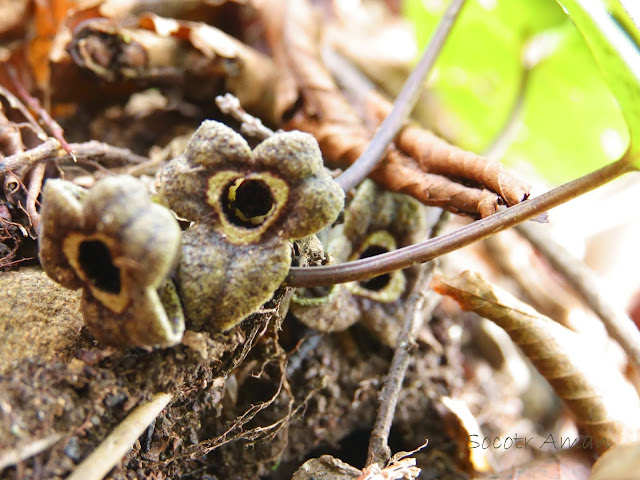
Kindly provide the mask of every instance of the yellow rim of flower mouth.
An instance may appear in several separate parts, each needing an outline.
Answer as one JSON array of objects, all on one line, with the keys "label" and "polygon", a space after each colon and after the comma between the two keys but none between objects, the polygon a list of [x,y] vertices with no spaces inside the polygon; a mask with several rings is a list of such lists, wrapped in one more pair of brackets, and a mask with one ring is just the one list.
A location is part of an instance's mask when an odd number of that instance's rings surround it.
[{"label": "yellow rim of flower mouth", "polygon": [[[236,171],[221,171],[212,176],[208,182],[207,203],[212,206],[221,220],[223,232],[231,243],[240,244],[248,244],[258,241],[266,230],[278,219],[280,213],[287,201],[289,193],[289,187],[286,181],[268,172],[251,173],[245,176],[240,174]],[[236,204],[240,201],[241,189],[250,185],[252,181],[263,189],[262,195],[269,197],[267,208],[257,208],[256,212],[267,212],[250,215]]]},{"label": "yellow rim of flower mouth", "polygon": [[[129,296],[127,292],[126,280],[121,263],[123,259],[119,256],[114,254],[117,241],[103,234],[86,235],[79,233],[71,233],[65,237],[62,247],[63,252],[74,271],[86,284],[94,297],[110,310],[118,314],[122,313],[129,304]],[[108,288],[100,288],[96,277],[106,272],[95,272],[88,274],[87,269],[83,264],[82,254],[83,244],[89,244],[93,243],[103,246],[108,258],[93,258],[98,262],[106,260],[105,267],[109,269],[108,261],[113,270],[112,274],[117,272],[118,292],[110,292]],[[98,256],[103,252],[98,252]]]},{"label": "yellow rim of flower mouth", "polygon": [[265,221],[273,212],[276,206],[271,198],[271,205],[269,209],[266,213],[261,215],[259,214],[251,216],[246,216],[242,209],[235,206],[235,204],[241,194],[238,194],[238,190],[247,185],[252,181],[244,178],[237,178],[229,188],[227,202],[228,209],[239,219],[243,222],[246,223],[257,226],[262,225]]},{"label": "yellow rim of flower mouth", "polygon": [[[400,269],[391,273],[384,275],[388,276],[388,280],[385,285],[378,289],[368,288],[362,284],[365,282],[351,282],[346,284],[347,288],[355,295],[365,297],[383,303],[391,303],[398,299],[404,291],[406,286],[406,279],[404,274]],[[382,230],[373,233],[367,237],[357,250],[352,254],[349,260],[356,260],[364,257],[361,256],[369,249],[377,247],[384,251],[391,251],[397,249],[397,244],[395,238],[388,231]],[[368,282],[380,277],[375,277]]]}]

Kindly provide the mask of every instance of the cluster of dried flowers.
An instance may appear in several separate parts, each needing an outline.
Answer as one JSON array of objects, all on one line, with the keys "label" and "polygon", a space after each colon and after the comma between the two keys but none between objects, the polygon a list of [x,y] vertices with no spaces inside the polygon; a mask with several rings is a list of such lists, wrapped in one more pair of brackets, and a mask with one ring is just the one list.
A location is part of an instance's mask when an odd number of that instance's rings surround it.
[{"label": "cluster of dried flowers", "polygon": [[[141,12],[138,6],[106,1],[56,8],[53,26],[45,20],[46,8],[36,4],[37,37],[28,47],[28,65],[23,64],[20,47],[4,49],[8,67],[0,78],[7,86],[2,104],[7,126],[3,147],[7,217],[2,223],[12,248],[3,263],[11,263],[21,240],[15,229],[22,225],[35,238],[41,214],[47,216],[41,231],[40,260],[47,271],[66,286],[84,289],[83,311],[97,338],[110,345],[167,346],[179,341],[185,319],[195,329],[227,329],[260,307],[282,282],[292,261],[288,240],[304,238],[334,222],[342,207],[344,195],[323,170],[323,157],[328,166],[344,167],[355,160],[372,137],[372,129],[390,109],[385,100],[373,94],[362,113],[341,93],[320,58],[317,40],[318,24],[308,2],[258,2],[247,6],[231,2],[237,19],[244,15],[260,23],[272,56],[263,55],[253,41],[244,43],[206,22],[192,22],[193,15],[215,18],[225,15],[225,9],[194,4],[172,5],[155,13]],[[165,121],[172,110],[184,117],[203,118],[204,106],[220,93],[234,93],[243,107],[270,125],[311,132],[318,140],[323,154],[314,138],[300,133],[278,134],[260,144],[253,153],[243,138],[217,123],[203,123],[182,154],[180,146],[160,160],[145,162],[144,158],[105,145],[67,144],[60,128],[26,91],[39,89],[55,105],[65,105],[66,111],[81,111],[80,102],[98,86],[107,100],[152,86],[164,90],[162,96],[147,90],[116,115],[149,119],[155,114]],[[528,186],[503,171],[499,164],[456,149],[420,128],[407,126],[372,177],[389,190],[410,194],[424,203],[475,216],[485,216],[495,212],[500,203],[514,204],[528,197]],[[147,215],[159,222],[168,215],[140,214],[135,202],[142,200],[144,186],[125,179],[118,188],[98,180],[95,193],[68,193],[105,175],[103,166],[126,173],[154,173],[171,157],[180,155],[158,173],[158,199],[191,225],[181,238],[174,219],[164,230],[144,219]],[[399,239],[372,228],[369,239],[345,229],[348,247],[332,253],[342,262],[395,249]],[[349,286],[353,293],[388,303],[388,289]],[[44,210],[38,210],[40,187],[60,171],[77,186],[54,183],[43,189]],[[49,132],[44,131],[9,90],[13,90],[44,119]],[[405,286],[402,273],[390,274],[391,285],[400,292]],[[78,165],[64,164],[66,158],[80,161],[85,175],[76,173]],[[111,125],[120,142],[131,134]],[[92,127],[99,130],[109,125],[108,114]],[[179,91],[180,99],[172,107],[170,91]],[[93,196],[103,200],[105,213],[94,204]],[[157,252],[151,237],[160,230]],[[141,193],[123,193],[125,184]],[[106,214],[110,203],[123,205]],[[56,216],[71,212],[63,221]],[[159,247],[173,241],[171,249]],[[18,117],[26,126],[17,128]]]},{"label": "cluster of dried flowers", "polygon": [[158,197],[180,217],[193,223],[183,234],[171,211],[151,201],[143,183],[130,176],[113,176],[100,180],[88,191],[62,180],[48,181],[44,190],[39,257],[44,270],[58,282],[70,288],[83,288],[83,315],[96,338],[106,344],[118,346],[166,347],[180,343],[185,326],[182,308],[190,329],[217,331],[231,328],[268,301],[284,279],[291,263],[292,249],[289,240],[307,237],[334,222],[343,207],[344,193],[323,168],[321,154],[313,136],[297,132],[276,134],[259,144],[253,152],[241,136],[221,123],[206,120],[192,137],[184,153],[166,165],[157,175]]}]

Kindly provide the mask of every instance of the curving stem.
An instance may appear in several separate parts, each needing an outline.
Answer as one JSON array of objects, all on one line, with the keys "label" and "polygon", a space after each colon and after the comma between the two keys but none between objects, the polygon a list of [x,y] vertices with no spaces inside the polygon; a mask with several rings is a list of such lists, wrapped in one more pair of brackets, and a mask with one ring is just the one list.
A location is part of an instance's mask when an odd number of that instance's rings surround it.
[{"label": "curving stem", "polygon": [[635,169],[627,154],[619,160],[584,176],[555,188],[537,197],[528,200],[447,234],[416,244],[383,254],[337,265],[302,268],[297,267],[291,268],[285,280],[286,285],[294,287],[304,287],[323,286],[367,279],[430,260],[507,229],[605,184],[614,179]]},{"label": "curving stem", "polygon": [[444,14],[432,38],[428,44],[420,60],[405,83],[393,106],[391,111],[381,124],[374,137],[360,157],[336,179],[344,191],[348,191],[356,186],[369,175],[383,157],[386,149],[406,121],[413,109],[423,87],[424,81],[434,64],[460,12],[465,0],[452,0]]}]

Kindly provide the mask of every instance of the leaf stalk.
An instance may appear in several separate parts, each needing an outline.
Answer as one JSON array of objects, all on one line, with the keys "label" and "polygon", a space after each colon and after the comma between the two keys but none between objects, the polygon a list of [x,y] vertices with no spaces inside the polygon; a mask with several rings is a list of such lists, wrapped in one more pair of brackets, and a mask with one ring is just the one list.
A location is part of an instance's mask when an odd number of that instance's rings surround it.
[{"label": "leaf stalk", "polygon": [[529,199],[519,204],[468,225],[450,233],[390,252],[342,264],[326,266],[302,268],[297,267],[291,268],[284,284],[293,287],[304,287],[323,286],[346,282],[363,280],[428,261],[461,248],[482,239],[505,230],[603,185],[635,169],[626,154],[619,160],[579,178],[555,188],[537,197]]}]

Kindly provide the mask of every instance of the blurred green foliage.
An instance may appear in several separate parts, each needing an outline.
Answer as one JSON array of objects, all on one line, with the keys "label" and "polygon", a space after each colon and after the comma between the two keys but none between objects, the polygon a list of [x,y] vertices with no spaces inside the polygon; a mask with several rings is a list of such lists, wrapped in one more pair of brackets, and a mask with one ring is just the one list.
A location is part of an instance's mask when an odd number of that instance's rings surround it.
[{"label": "blurred green foliage", "polygon": [[640,13],[640,5],[634,0],[608,0],[602,1],[584,0],[558,0],[570,17],[586,41],[607,82],[610,89],[621,107],[630,135],[630,147],[625,158],[640,166],[640,32],[634,23],[630,13],[632,8],[635,14]]},{"label": "blurred green foliage", "polygon": [[[598,69],[589,48],[569,18],[555,0],[468,0],[429,80],[429,88],[451,115],[437,129],[446,132],[449,140],[472,151],[483,152],[501,132],[518,96],[523,93],[522,109],[507,147],[501,158],[508,165],[524,161],[531,163],[549,180],[556,183],[567,181],[619,158],[628,144],[628,132],[619,108]],[[449,2],[445,0],[404,0],[404,14],[414,25],[419,48],[424,48]],[[526,68],[530,68],[526,83],[522,81]]]}]

